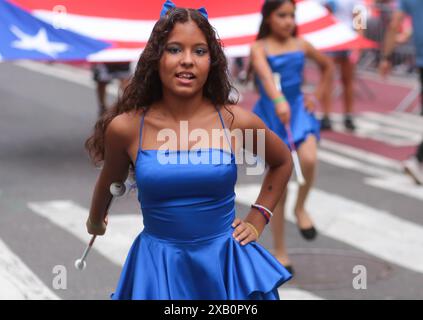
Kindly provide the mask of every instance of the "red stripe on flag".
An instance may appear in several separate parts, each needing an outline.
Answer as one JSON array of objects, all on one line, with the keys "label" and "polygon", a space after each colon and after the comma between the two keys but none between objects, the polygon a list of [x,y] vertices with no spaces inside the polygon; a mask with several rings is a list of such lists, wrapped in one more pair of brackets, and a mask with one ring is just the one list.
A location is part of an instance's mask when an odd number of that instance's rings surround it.
[{"label": "red stripe on flag", "polygon": [[329,47],[325,48],[321,48],[322,51],[330,51],[349,50],[358,49],[373,48],[377,48],[378,44],[372,41],[358,35],[357,39],[334,46]]},{"label": "red stripe on flag", "polygon": [[[43,10],[52,11],[55,6],[60,5],[64,6],[68,13],[96,17],[142,20],[158,20],[159,16],[164,0],[92,0],[86,1],[64,0],[59,1],[55,0],[11,0],[9,1],[31,11],[36,10]],[[256,13],[260,11],[263,0],[246,0],[238,1],[216,0],[175,0],[176,5],[181,7],[198,8],[202,6],[206,7],[210,17],[214,18],[218,17],[233,16]]]}]

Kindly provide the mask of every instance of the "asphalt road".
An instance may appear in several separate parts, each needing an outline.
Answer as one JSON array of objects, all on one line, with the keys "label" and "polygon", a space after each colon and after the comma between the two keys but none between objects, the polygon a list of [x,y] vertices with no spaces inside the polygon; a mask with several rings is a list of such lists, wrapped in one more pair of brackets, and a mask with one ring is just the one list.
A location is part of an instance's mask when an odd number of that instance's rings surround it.
[{"label": "asphalt road", "polygon": [[[124,258],[135,236],[142,229],[142,218],[135,193],[113,205],[110,227],[115,226],[105,237],[98,240],[88,259],[88,268],[83,272],[76,271],[72,263],[81,255],[89,238],[84,229],[84,218],[88,212],[92,191],[99,171],[90,164],[83,146],[96,120],[96,102],[89,74],[82,70],[33,64],[18,65],[3,63],[0,67],[0,299],[108,299],[116,285]],[[355,148],[345,150],[339,147],[343,142],[322,138],[316,187],[312,192],[308,208],[320,233],[315,241],[307,242],[301,238],[289,209],[286,228],[289,250],[296,272],[295,278],[281,288],[281,299],[423,299],[423,188],[415,186],[409,178],[403,175],[397,160],[379,156],[371,157],[371,153]],[[245,167],[239,166],[237,189],[237,212],[241,217],[245,214],[262,177],[245,176]],[[407,115],[413,125],[406,129],[398,116],[398,127],[417,135],[420,121],[419,116]],[[272,250],[271,235],[267,229],[260,242],[268,249]],[[356,275],[363,276],[360,287],[354,288]],[[295,184],[291,183],[291,193],[295,191]],[[64,277],[59,285],[57,276]]]}]

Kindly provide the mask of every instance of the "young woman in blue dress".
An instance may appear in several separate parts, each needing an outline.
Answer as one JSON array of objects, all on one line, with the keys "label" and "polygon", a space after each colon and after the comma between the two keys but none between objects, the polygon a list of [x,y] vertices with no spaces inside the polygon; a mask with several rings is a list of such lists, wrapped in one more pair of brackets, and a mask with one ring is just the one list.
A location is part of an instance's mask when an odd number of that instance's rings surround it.
[{"label": "young woman in blue dress", "polygon": [[[127,256],[113,299],[279,299],[278,287],[291,278],[291,274],[266,250],[257,241],[270,218],[271,213],[285,189],[292,169],[289,150],[278,136],[266,127],[260,118],[238,106],[230,98],[231,86],[228,78],[227,61],[214,31],[208,21],[205,10],[175,8],[171,2],[167,1],[138,63],[135,74],[116,107],[110,110],[97,122],[93,136],[88,139],[86,145],[94,162],[103,164],[93,195],[87,226],[89,234],[104,235],[107,224],[104,215],[111,198],[109,187],[111,183],[126,180],[130,164],[134,167],[139,199],[143,216],[144,229],[135,240]],[[244,138],[249,128],[254,134],[252,152],[257,153],[257,138],[261,128],[265,139],[265,158],[268,168],[260,194],[244,219],[236,218],[234,189],[237,177],[237,167],[234,156],[244,143],[225,131],[226,139],[201,141],[183,140],[180,123],[187,120],[190,130],[203,129],[211,135],[212,130],[240,130]],[[225,159],[219,162],[180,163],[181,159],[193,153],[203,153],[206,159]],[[170,129],[177,137],[174,147],[162,150],[161,131]],[[166,163],[160,162],[167,156],[178,161]]]},{"label": "young woman in blue dress", "polygon": [[[296,37],[295,10],[295,2],[291,0],[271,0],[264,3],[262,10],[262,20],[256,42],[252,45],[251,54],[251,63],[256,76],[260,97],[253,110],[264,122],[267,126],[289,145],[288,128],[292,133],[292,137],[299,156],[302,171],[305,178],[305,185],[299,187],[294,211],[298,227],[303,237],[310,241],[316,237],[317,232],[305,207],[306,200],[314,181],[317,159],[317,142],[319,138],[319,124],[313,113],[315,105],[312,100],[306,100],[301,89],[303,81],[306,58],[313,60],[321,68],[321,88],[323,93],[331,85],[333,68],[329,59],[319,52],[308,42],[303,39]],[[287,194],[284,192],[275,210],[275,215],[272,220],[272,226],[274,241],[274,254],[282,264],[292,271],[292,265],[287,253],[284,238],[284,209]],[[280,83],[275,83],[274,74],[278,74]],[[321,95],[316,92],[316,96],[319,100]],[[321,101],[321,103],[329,103],[329,101]]]}]

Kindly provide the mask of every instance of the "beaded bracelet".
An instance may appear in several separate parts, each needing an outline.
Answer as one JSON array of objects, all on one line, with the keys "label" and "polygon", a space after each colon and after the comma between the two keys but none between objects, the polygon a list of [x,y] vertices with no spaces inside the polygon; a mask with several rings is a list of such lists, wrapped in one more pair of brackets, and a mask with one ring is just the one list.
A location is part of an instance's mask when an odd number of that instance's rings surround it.
[{"label": "beaded bracelet", "polygon": [[282,95],[272,100],[273,103],[276,104],[283,102],[286,102],[286,99],[284,95]]},{"label": "beaded bracelet", "polygon": [[252,204],[251,207],[256,209],[262,214],[266,221],[266,224],[268,224],[270,220],[270,219],[273,215],[273,214],[270,210],[265,207],[258,204]]}]

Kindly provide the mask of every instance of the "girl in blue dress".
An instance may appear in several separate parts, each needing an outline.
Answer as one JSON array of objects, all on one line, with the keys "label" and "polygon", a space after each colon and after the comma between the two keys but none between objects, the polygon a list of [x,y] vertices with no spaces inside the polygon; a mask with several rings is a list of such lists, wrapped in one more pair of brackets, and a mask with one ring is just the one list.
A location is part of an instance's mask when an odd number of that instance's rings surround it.
[{"label": "girl in blue dress", "polygon": [[[265,126],[260,118],[236,105],[230,98],[231,86],[228,78],[226,57],[204,10],[176,8],[168,0],[138,63],[135,74],[116,107],[110,110],[97,122],[93,136],[87,140],[86,146],[94,162],[103,164],[93,195],[87,226],[89,234],[104,235],[107,223],[103,216],[112,197],[108,191],[111,183],[126,180],[130,164],[134,167],[139,199],[143,215],[144,229],[135,240],[129,252],[112,299],[264,299],[268,300],[279,299],[277,288],[291,278],[291,274],[267,251],[257,242],[280,196],[285,190],[292,168],[289,151],[281,139]],[[222,139],[189,139],[183,135],[181,127],[182,122],[189,124],[190,135],[200,128],[211,136],[212,130],[237,129],[244,135],[247,129],[254,131],[254,142],[261,128],[265,141],[265,157],[269,167],[260,195],[244,220],[236,217],[234,188],[237,178],[235,155],[245,145],[225,130]],[[163,148],[163,132],[168,132],[167,148]],[[197,156],[206,161],[199,163],[190,160]],[[256,153],[258,146],[255,141],[251,152]]]},{"label": "girl in blue dress", "polygon": [[[251,55],[251,63],[256,75],[260,97],[253,110],[265,123],[272,130],[289,146],[286,126],[290,126],[294,142],[300,159],[301,167],[306,183],[299,188],[295,209],[298,228],[305,239],[310,240],[316,238],[317,232],[305,208],[305,203],[314,179],[317,160],[317,142],[319,138],[319,124],[312,112],[314,103],[306,103],[301,88],[303,81],[305,59],[309,58],[317,63],[321,71],[322,92],[330,86],[333,68],[329,60],[306,41],[296,37],[295,12],[295,2],[290,0],[269,0],[262,7],[262,21],[256,41],[252,46]],[[284,192],[275,210],[272,226],[274,241],[274,255],[292,272],[292,267],[286,249],[284,241],[284,209],[286,196]],[[281,92],[274,80],[274,73],[279,73]],[[325,104],[330,101],[320,101]]]}]

